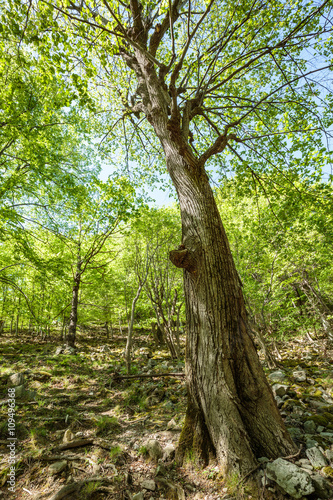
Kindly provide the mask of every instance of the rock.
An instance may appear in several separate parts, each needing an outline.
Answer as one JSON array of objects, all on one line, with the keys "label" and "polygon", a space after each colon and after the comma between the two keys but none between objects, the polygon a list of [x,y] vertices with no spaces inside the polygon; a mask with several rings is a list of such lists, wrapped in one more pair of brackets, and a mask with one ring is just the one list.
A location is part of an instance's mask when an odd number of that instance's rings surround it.
[{"label": "rock", "polygon": [[75,347],[67,346],[63,352],[64,354],[75,355],[76,353],[77,352]]},{"label": "rock", "polygon": [[28,397],[28,392],[25,388],[24,385],[18,385],[20,386],[15,386],[15,398],[20,399],[24,399]]},{"label": "rock", "polygon": [[302,437],[302,430],[297,427],[289,427],[288,430],[290,434],[293,439],[298,439]]},{"label": "rock", "polygon": [[309,464],[305,464],[301,466],[302,469],[311,472],[309,471],[313,471],[314,467]]},{"label": "rock", "polygon": [[157,477],[156,482],[158,483],[159,487],[162,487],[166,492],[166,498],[172,500],[185,500],[185,493],[183,489],[179,486],[161,477]]},{"label": "rock", "polygon": [[57,474],[61,472],[65,469],[67,465],[67,461],[65,460],[61,461],[56,462],[49,466],[48,470],[51,475],[53,475]]},{"label": "rock", "polygon": [[28,390],[27,392],[26,390],[25,398],[30,401],[32,401],[36,399],[37,391],[35,390]]},{"label": "rock", "polygon": [[332,462],[333,460],[333,450],[331,450],[327,449],[326,451],[325,449],[325,455],[328,460],[328,461]]},{"label": "rock", "polygon": [[140,492],[138,493],[134,495],[133,494],[132,500],[144,500],[144,496],[142,492]]},{"label": "rock", "polygon": [[141,482],[141,487],[146,489],[147,490],[151,491],[155,491],[156,487],[156,483],[152,480],[145,480]]},{"label": "rock", "polygon": [[315,490],[309,474],[295,465],[283,459],[279,458],[271,463],[267,464],[266,471],[267,477],[275,482],[287,493],[294,498],[299,499],[304,495],[308,495],[314,492]]},{"label": "rock", "polygon": [[299,406],[294,406],[293,410],[291,414],[292,417],[296,419],[304,414],[304,410],[303,412],[302,408],[298,407]]},{"label": "rock", "polygon": [[315,469],[324,467],[328,464],[326,458],[323,454],[320,449],[316,447],[311,447],[313,448],[308,448],[305,453],[309,460],[311,464]]},{"label": "rock", "polygon": [[311,465],[309,460],[307,459],[301,459],[297,461],[296,464],[296,465],[303,466],[309,466]]},{"label": "rock", "polygon": [[287,393],[288,387],[288,386],[281,384],[274,384],[272,387],[272,389],[275,395],[281,397],[282,397]]},{"label": "rock", "polygon": [[259,459],[258,457],[258,462],[262,464],[269,462],[269,459],[266,457],[260,457]]},{"label": "rock", "polygon": [[74,438],[74,436],[70,429],[67,429],[64,434],[63,439],[63,443],[67,443],[73,440]]},{"label": "rock", "polygon": [[176,421],[173,419],[171,419],[167,424],[167,429],[170,430],[175,430],[175,427],[177,431],[178,429],[178,427]]},{"label": "rock", "polygon": [[158,459],[162,458],[163,454],[163,452],[162,448],[160,444],[157,440],[149,440],[145,445],[146,448],[148,453],[151,460],[158,461]]},{"label": "rock", "polygon": [[278,396],[275,396],[276,403],[279,409],[280,408],[282,407],[284,403],[283,399]]},{"label": "rock", "polygon": [[313,407],[314,408],[318,409],[319,413],[322,408],[324,411],[327,406],[326,402],[324,402],[316,400],[309,398],[307,401],[309,405]]},{"label": "rock", "polygon": [[163,461],[168,461],[173,460],[174,456],[175,456],[175,449],[174,445],[170,444],[168,444],[163,450]]},{"label": "rock", "polygon": [[22,386],[24,383],[24,375],[21,373],[15,373],[10,376],[8,380],[8,385],[11,387]]},{"label": "rock", "polygon": [[272,373],[268,375],[269,379],[273,381],[281,381],[285,379],[286,377],[285,373],[283,371],[279,370],[278,371],[272,372]]},{"label": "rock", "polygon": [[55,352],[55,356],[57,356],[63,352],[63,348],[64,347],[61,346],[57,347],[57,348]]},{"label": "rock", "polygon": [[312,477],[312,482],[314,486],[316,496],[321,499],[332,499],[333,495],[333,490],[331,485],[325,478],[318,474],[313,474]]},{"label": "rock", "polygon": [[307,434],[311,434],[315,433],[316,429],[316,425],[314,421],[310,420],[304,422],[304,430]]},{"label": "rock", "polygon": [[327,403],[331,404],[329,405],[333,404],[333,399],[324,391],[322,395],[322,397],[326,402]]},{"label": "rock", "polygon": [[159,464],[156,469],[155,474],[155,476],[165,476],[167,473],[167,471],[164,465],[163,464]]},{"label": "rock", "polygon": [[293,377],[296,382],[305,382],[307,378],[306,372],[303,370],[298,370],[293,372]]},{"label": "rock", "polygon": [[332,443],[333,443],[333,433],[329,432],[322,432],[321,431],[320,436],[329,441]]},{"label": "rock", "polygon": [[306,447],[307,449],[312,448],[318,445],[317,441],[316,441],[312,439],[306,439]]}]

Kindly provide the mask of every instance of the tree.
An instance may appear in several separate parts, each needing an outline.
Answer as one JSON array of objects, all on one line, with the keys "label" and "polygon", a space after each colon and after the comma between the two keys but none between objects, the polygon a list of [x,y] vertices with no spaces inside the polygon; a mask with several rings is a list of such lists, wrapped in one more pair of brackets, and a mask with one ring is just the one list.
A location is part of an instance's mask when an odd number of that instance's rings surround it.
[{"label": "tree", "polygon": [[[324,106],[321,89],[316,86],[315,75],[324,73],[318,65],[311,68],[304,56],[307,48],[315,58],[326,59],[331,51],[331,12],[328,0],[317,6],[308,1],[298,3],[282,0],[266,3],[254,0],[235,3],[228,0],[151,2],[130,0],[129,4],[111,1],[41,2],[24,2],[19,12],[21,26],[30,25],[48,57],[54,59],[55,52],[62,55],[58,68],[63,70],[64,58],[82,57],[81,74],[76,77],[82,93],[89,91],[94,58],[99,58],[98,72],[104,67],[108,93],[126,107],[110,132],[111,138],[127,117],[139,135],[146,134],[148,147],[162,149],[167,168],[178,195],[182,221],[182,241],[179,249],[170,253],[171,262],[184,270],[187,327],[186,370],[189,397],[185,422],[178,450],[180,461],[190,448],[206,463],[211,453],[216,454],[223,471],[247,472],[256,466],[256,457],[265,456],[272,458],[294,452],[295,446],[287,432],[260,364],[249,332],[247,315],[240,281],[210,184],[206,164],[227,163],[240,172],[248,173],[259,181],[268,167],[293,173],[303,165],[305,170],[312,168],[309,160],[323,153],[321,135],[324,122],[331,120],[328,112],[321,117],[319,104]],[[61,43],[49,50],[41,38],[50,33],[47,39],[58,37]],[[150,137],[153,131],[160,146]],[[141,114],[147,120],[141,127]],[[327,70],[331,67],[328,61],[323,66]]]},{"label": "tree", "polygon": [[[123,258],[126,268],[134,273],[136,284],[136,292],[133,298],[129,323],[128,336],[125,357],[127,361],[127,367],[129,372],[131,358],[132,338],[135,308],[141,294],[144,289],[156,316],[158,325],[172,356],[177,357],[177,344],[175,348],[172,332],[172,317],[171,310],[176,308],[178,295],[176,287],[176,281],[180,274],[178,269],[173,268],[174,272],[169,272],[170,263],[167,257],[170,249],[174,246],[179,239],[179,229],[178,211],[171,208],[159,209],[147,208],[140,213],[140,217],[132,220],[130,228],[127,232],[124,247]],[[174,294],[172,299],[170,294]]]},{"label": "tree", "polygon": [[120,225],[132,215],[137,212],[134,188],[125,178],[118,178],[113,181],[110,177],[106,182],[96,180],[89,185],[81,186],[81,191],[73,201],[53,212],[50,218],[50,227],[56,234],[70,249],[72,256],[71,264],[73,279],[72,297],[68,331],[65,342],[72,348],[75,344],[79,298],[79,291],[83,275],[88,269],[103,268],[107,265],[107,261],[100,262],[99,257],[106,242]]},{"label": "tree", "polygon": [[[45,207],[59,200],[64,192],[74,189],[78,182],[77,177],[81,177],[80,182],[90,179],[92,169],[90,164],[92,148],[88,147],[84,140],[90,126],[80,115],[79,111],[71,108],[72,94],[71,87],[64,81],[57,81],[48,64],[36,64],[36,58],[25,48],[18,53],[17,46],[21,37],[0,33],[0,175],[1,223],[0,236],[5,231],[12,231],[22,227],[26,221],[23,212],[26,206],[40,205]],[[99,168],[94,156],[94,169]],[[2,37],[7,38],[5,44]]]}]

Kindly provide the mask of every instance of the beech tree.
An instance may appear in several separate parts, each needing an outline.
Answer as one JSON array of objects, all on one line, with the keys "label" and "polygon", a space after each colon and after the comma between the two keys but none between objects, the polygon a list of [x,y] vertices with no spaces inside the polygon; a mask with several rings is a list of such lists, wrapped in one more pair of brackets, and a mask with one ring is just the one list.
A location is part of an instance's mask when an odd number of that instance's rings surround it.
[{"label": "beech tree", "polygon": [[179,462],[190,449],[205,463],[215,454],[223,471],[246,473],[256,466],[256,458],[262,456],[272,458],[293,453],[296,447],[287,432],[264,374],[249,332],[248,320],[240,281],[210,183],[208,168],[218,165],[227,170],[232,168],[261,182],[266,169],[279,170],[288,175],[300,170],[309,171],[317,157],[326,155],[322,143],[322,129],[331,122],[328,91],[325,86],[325,72],[330,71],[332,16],[329,0],[316,5],[310,0],[304,2],[247,0],[237,3],[226,0],[115,1],[111,0],[48,0],[15,2],[16,25],[23,37],[33,32],[41,55],[53,61],[59,75],[70,70],[80,103],[90,91],[104,92],[104,102],[109,99],[112,105],[106,139],[118,138],[113,151],[119,151],[119,137],[126,133],[123,142],[129,152],[143,145],[148,153],[136,162],[152,168],[162,156],[178,195],[182,222],[182,240],[179,248],[170,253],[170,260],[184,271],[187,326],[186,371],[188,390],[188,407],[178,449]]}]

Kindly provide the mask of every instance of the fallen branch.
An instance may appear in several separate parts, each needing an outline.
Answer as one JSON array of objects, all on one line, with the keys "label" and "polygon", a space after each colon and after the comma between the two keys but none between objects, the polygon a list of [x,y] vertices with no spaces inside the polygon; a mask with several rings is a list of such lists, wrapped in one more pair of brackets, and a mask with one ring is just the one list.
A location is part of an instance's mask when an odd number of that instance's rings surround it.
[{"label": "fallen branch", "polygon": [[55,447],[55,449],[62,450],[73,448],[80,447],[88,445],[94,444],[94,440],[93,438],[87,439],[80,439],[72,441],[66,442],[68,443],[63,443]]},{"label": "fallen branch", "polygon": [[141,378],[149,378],[170,377],[184,377],[186,373],[161,373],[159,374],[145,374],[129,375],[125,375],[123,376],[118,374],[114,374],[112,380],[115,381],[128,379]]},{"label": "fallen branch", "polygon": [[98,438],[88,438],[84,439],[80,439],[61,444],[53,448],[55,450],[59,450],[59,451],[68,449],[73,448],[80,447],[88,445],[94,445],[107,450],[110,451],[114,445],[110,444],[103,440]]},{"label": "fallen branch", "polygon": [[295,458],[296,458],[300,455],[302,448],[302,444],[301,444],[299,449],[295,454],[284,457],[281,457],[285,460],[289,460]]}]

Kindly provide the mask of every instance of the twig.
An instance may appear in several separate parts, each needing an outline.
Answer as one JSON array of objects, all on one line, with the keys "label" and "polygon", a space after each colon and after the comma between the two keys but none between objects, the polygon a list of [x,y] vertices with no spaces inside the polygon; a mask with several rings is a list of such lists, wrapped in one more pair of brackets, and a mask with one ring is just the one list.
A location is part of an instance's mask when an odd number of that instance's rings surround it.
[{"label": "twig", "polygon": [[111,450],[112,448],[112,444],[110,444],[103,440],[96,438],[87,438],[85,439],[80,439],[68,442],[69,443],[63,443],[58,446],[54,447],[53,449],[57,451],[60,451],[72,448],[80,447],[88,445],[93,445],[107,450]]},{"label": "twig", "polygon": [[302,445],[301,443],[299,450],[295,454],[284,457],[282,457],[282,459],[287,460],[288,460],[298,457],[300,454],[302,449]]}]

